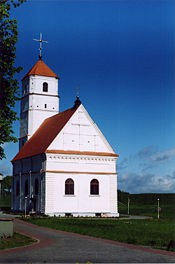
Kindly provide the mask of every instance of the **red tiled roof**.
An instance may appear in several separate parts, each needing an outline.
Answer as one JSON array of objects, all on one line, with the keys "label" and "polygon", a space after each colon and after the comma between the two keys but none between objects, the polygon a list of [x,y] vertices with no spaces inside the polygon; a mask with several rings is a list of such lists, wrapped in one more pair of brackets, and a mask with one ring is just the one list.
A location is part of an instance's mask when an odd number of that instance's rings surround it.
[{"label": "red tiled roof", "polygon": [[68,121],[77,109],[77,107],[74,107],[46,119],[37,130],[29,140],[24,145],[17,154],[12,161],[13,161],[25,158],[39,154],[44,153],[47,149],[48,147],[59,133]]},{"label": "red tiled roof", "polygon": [[45,63],[40,59],[29,71],[22,79],[22,80],[28,76],[31,75],[38,75],[43,76],[54,77],[60,79]]}]

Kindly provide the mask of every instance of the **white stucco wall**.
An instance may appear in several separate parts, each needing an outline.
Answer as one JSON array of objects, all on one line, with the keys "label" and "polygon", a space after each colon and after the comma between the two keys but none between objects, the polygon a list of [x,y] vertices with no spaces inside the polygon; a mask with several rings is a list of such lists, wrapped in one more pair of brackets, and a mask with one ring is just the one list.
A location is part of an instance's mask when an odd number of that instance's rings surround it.
[{"label": "white stucco wall", "polygon": [[[117,178],[115,166],[116,158],[110,157],[104,157],[84,155],[79,155],[47,154],[46,171],[46,182],[45,213],[52,215],[60,215],[66,213],[72,213],[78,215],[84,214],[85,215],[89,215],[97,213],[112,214],[118,214],[117,207]],[[65,195],[65,181],[69,178],[73,179],[74,183],[74,195]],[[99,195],[90,195],[90,183],[92,179],[97,179],[99,182]]]},{"label": "white stucco wall", "polygon": [[[58,113],[57,111],[53,110],[49,110],[35,109],[30,109],[28,113],[28,123],[29,121],[28,128],[28,140],[31,137],[40,126],[46,118],[48,118]],[[43,104],[42,100],[40,100],[41,104]]]},{"label": "white stucco wall", "polygon": [[69,150],[82,151],[103,152],[114,153],[114,152],[112,148],[96,125],[87,112],[83,106],[82,104],[73,115],[65,126],[59,134],[54,140],[48,148],[48,150]]},{"label": "white stucco wall", "polygon": [[[70,154],[46,153],[47,160],[46,165],[46,195],[45,200],[46,202],[45,213],[52,215],[64,215],[64,213],[71,213],[74,215],[91,215],[96,213],[100,213],[118,216],[117,201],[117,186],[116,163],[116,157],[106,154],[106,156],[100,156],[102,152],[109,153],[114,153],[114,151],[87,112],[82,104],[73,115],[59,134],[53,141],[48,148],[49,151],[66,150],[89,152],[96,152],[100,153],[96,155],[78,154]],[[75,195],[65,195],[65,180],[71,177],[74,181],[75,187]],[[99,182],[99,189],[100,193],[96,196],[90,195],[90,181],[96,178]]]},{"label": "white stucco wall", "polygon": [[[54,77],[40,76],[36,75],[34,76],[30,76],[29,79],[29,92],[31,93],[36,92],[34,93],[39,93],[53,95],[58,95],[58,79],[57,79]],[[48,92],[43,92],[43,83],[46,82],[48,83]]]},{"label": "white stucco wall", "polygon": [[[47,172],[46,175],[46,195],[45,202],[46,200],[45,209],[45,214],[56,215],[67,213],[71,213],[79,215],[83,214],[88,215],[95,213],[113,214],[117,214],[117,190],[111,192],[111,181],[114,183],[116,180],[116,175],[110,175],[84,174],[78,173],[80,174],[52,173]],[[74,183],[74,195],[65,195],[65,181],[69,178],[73,179]],[[90,181],[96,178],[99,182],[99,195],[90,195]]]},{"label": "white stucco wall", "polygon": [[60,154],[47,154],[47,159],[46,170],[65,171],[70,171],[89,172],[116,173],[116,158],[112,157],[102,156],[98,156],[78,155],[72,155],[64,154],[66,155]]},{"label": "white stucco wall", "polygon": [[[40,76],[34,75],[25,78],[22,82],[22,90],[21,109],[20,134],[20,138],[25,137],[27,134],[27,139],[29,139],[39,127],[45,119],[54,115],[59,112],[59,108],[58,85],[58,80],[54,77]],[[43,92],[43,84],[44,82],[48,83],[48,92]],[[21,149],[23,139],[20,139],[20,147]]]},{"label": "white stucco wall", "polygon": [[20,121],[20,138],[26,136],[28,133],[28,111],[24,111],[26,112],[22,112],[20,115],[21,120]]}]

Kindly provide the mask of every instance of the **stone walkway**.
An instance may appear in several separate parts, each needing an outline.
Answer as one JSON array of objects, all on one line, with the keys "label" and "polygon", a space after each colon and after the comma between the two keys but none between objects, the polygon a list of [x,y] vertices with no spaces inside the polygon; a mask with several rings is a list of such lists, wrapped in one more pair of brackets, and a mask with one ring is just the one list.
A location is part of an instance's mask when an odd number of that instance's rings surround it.
[{"label": "stone walkway", "polygon": [[78,263],[87,263],[88,261],[92,263],[175,263],[175,253],[152,249],[145,247],[141,247],[133,245],[102,239],[85,236],[47,228],[41,227],[16,219],[14,220],[15,230],[24,234],[29,235],[38,239],[38,242],[33,245],[9,250],[0,250],[0,263]]}]

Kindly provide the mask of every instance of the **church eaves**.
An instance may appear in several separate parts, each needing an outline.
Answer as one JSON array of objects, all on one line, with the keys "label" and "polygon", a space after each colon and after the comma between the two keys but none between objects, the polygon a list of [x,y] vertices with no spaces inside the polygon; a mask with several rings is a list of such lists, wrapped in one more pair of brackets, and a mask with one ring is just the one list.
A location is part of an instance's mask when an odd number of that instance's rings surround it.
[{"label": "church eaves", "polygon": [[45,153],[48,147],[63,128],[74,113],[78,108],[73,107],[65,111],[46,119],[37,130],[29,140],[25,144],[20,150],[17,154],[12,161],[18,160],[36,155],[43,153]]},{"label": "church eaves", "polygon": [[22,80],[26,78],[27,76],[34,75],[45,76],[50,77],[54,77],[58,79],[61,79],[44,63],[40,58],[37,62],[29,71],[22,79]]}]

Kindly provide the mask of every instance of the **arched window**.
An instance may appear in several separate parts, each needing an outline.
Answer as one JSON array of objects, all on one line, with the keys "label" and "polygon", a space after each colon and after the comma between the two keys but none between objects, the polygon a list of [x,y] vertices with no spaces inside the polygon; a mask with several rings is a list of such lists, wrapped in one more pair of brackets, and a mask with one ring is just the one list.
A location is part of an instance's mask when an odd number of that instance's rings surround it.
[{"label": "arched window", "polygon": [[28,194],[28,180],[26,180],[25,183],[25,196],[29,195]]},{"label": "arched window", "polygon": [[48,83],[44,82],[43,85],[43,92],[48,92]]},{"label": "arched window", "polygon": [[94,179],[90,182],[90,194],[93,195],[99,195],[99,184],[98,180]]},{"label": "arched window", "polygon": [[35,195],[38,195],[39,191],[39,184],[38,179],[35,179],[35,189],[34,189],[35,191]]},{"label": "arched window", "polygon": [[19,181],[17,181],[16,184],[16,196],[18,196],[20,191],[19,185]]},{"label": "arched window", "polygon": [[68,178],[65,182],[65,194],[69,194],[73,195],[74,193],[74,181],[73,180],[69,178],[69,180]]}]

